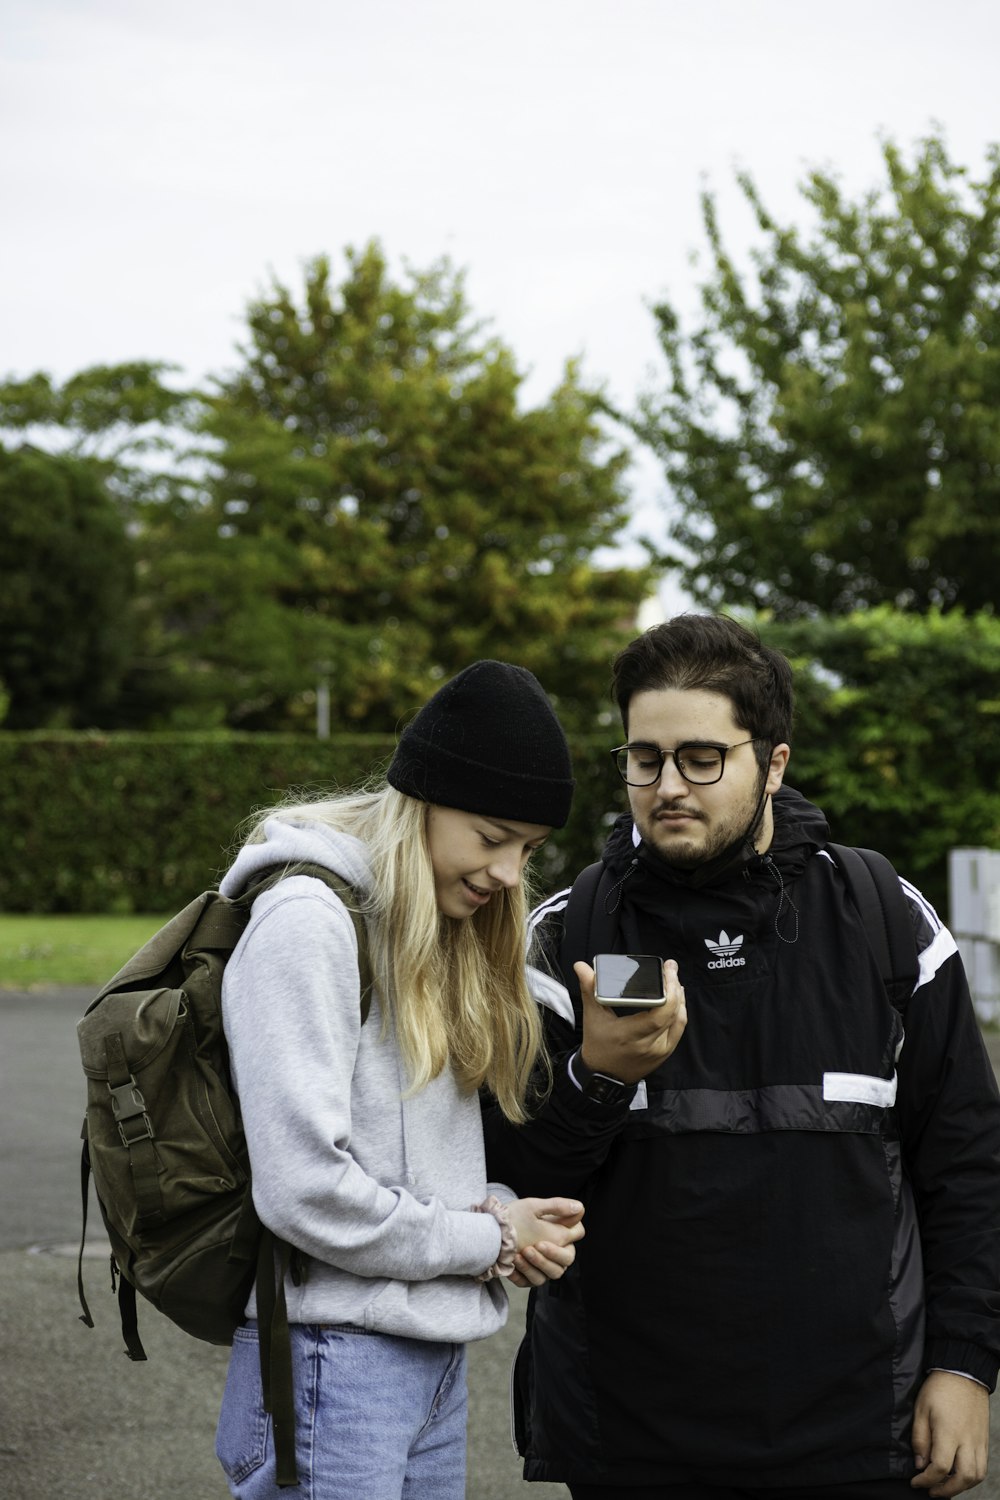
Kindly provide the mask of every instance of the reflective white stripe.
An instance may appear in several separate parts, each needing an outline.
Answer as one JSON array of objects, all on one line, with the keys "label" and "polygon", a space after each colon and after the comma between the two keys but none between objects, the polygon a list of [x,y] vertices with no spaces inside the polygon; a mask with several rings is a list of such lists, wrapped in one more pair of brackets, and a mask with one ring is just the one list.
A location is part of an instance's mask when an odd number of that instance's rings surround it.
[{"label": "reflective white stripe", "polygon": [[912,904],[918,907],[930,927],[936,931],[944,925],[934,907],[912,883],[900,876],[900,884],[903,891]]},{"label": "reflective white stripe", "polygon": [[567,990],[564,986],[542,971],[528,964],[526,971],[528,987],[537,1004],[545,1006],[572,1026],[575,1019],[572,1004]]},{"label": "reflective white stripe", "polygon": [[827,1072],[823,1075],[823,1101],[832,1102],[837,1101],[862,1103],[885,1108],[891,1107],[895,1102],[897,1090],[896,1074],[889,1080],[875,1076],[851,1073]]},{"label": "reflective white stripe", "polygon": [[529,915],[527,926],[529,943],[535,929],[547,916],[561,912],[566,908],[571,888],[565,888],[537,906]]},{"label": "reflective white stripe", "polygon": [[920,953],[918,977],[914,990],[933,980],[945,960],[958,952],[956,941],[948,928],[941,926],[928,946]]}]

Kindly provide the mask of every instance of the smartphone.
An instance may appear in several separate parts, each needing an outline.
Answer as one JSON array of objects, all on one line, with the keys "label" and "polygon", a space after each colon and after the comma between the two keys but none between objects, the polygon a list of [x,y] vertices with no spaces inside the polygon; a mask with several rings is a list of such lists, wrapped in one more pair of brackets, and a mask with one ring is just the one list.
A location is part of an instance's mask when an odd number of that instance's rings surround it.
[{"label": "smartphone", "polygon": [[658,957],[623,954],[597,954],[593,961],[596,977],[596,998],[600,1004],[628,1009],[650,1008],[665,1003],[662,960]]}]

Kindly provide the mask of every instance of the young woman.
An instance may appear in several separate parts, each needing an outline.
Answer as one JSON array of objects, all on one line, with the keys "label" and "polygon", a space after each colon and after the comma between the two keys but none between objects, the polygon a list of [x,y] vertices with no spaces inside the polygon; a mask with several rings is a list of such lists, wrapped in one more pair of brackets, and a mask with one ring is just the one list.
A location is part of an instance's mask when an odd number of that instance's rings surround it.
[{"label": "young woman", "polygon": [[[526,981],[524,868],[530,856],[568,816],[573,786],[566,738],[538,681],[523,668],[481,660],[443,686],[404,731],[382,787],[276,811],[260,821],[222,883],[223,893],[236,896],[266,870],[285,866],[286,877],[254,899],[249,925],[225,972],[222,1011],[252,1164],[255,1206],[263,1223],[304,1255],[304,1275],[285,1281],[292,1346],[298,1478],[308,1500],[461,1500],[465,1493],[465,1342],[497,1331],[508,1310],[501,1277],[532,1285],[562,1275],[582,1234],[582,1204],[566,1199],[501,1201],[512,1195],[487,1185],[477,1089],[486,1083],[509,1119],[521,1122],[542,1036]],[[255,1301],[234,1341],[216,1446],[234,1496],[255,1500],[279,1496],[270,1423],[262,1399]],[[346,879],[365,918],[374,982],[368,1019],[362,1018],[357,933],[345,904],[323,881],[295,870],[318,864]]]}]

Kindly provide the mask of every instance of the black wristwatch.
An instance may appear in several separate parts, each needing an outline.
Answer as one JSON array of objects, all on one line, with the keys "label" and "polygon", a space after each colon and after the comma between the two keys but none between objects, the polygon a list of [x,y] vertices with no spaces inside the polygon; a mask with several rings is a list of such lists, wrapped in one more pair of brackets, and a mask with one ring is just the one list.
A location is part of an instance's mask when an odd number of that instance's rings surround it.
[{"label": "black wristwatch", "polygon": [[608,1105],[630,1103],[636,1091],[636,1085],[623,1082],[608,1075],[591,1070],[582,1059],[582,1052],[578,1050],[571,1059],[572,1072],[577,1081],[584,1096],[597,1102]]}]

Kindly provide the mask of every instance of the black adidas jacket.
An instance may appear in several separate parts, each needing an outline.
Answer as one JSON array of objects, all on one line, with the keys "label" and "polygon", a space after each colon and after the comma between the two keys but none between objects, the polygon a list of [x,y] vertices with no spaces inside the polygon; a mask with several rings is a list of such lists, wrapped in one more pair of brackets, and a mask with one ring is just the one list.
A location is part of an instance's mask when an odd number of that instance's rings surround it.
[{"label": "black adidas jacket", "polygon": [[[564,995],[545,1014],[555,1078],[550,1098],[530,1125],[512,1128],[495,1109],[485,1113],[490,1175],[523,1195],[574,1194],[585,1200],[587,1233],[570,1273],[530,1296],[527,1333],[515,1369],[515,1423],[527,1479],[641,1485],[692,1479],[715,1484],[776,1485],[835,1483],[913,1474],[908,1438],[914,1394],[929,1367],[964,1371],[993,1388],[1000,1359],[1000,1101],[953,940],[921,895],[905,884],[921,956],[921,975],[901,1017],[887,999],[858,914],[825,847],[829,834],[821,814],[792,790],[776,796],[773,846],[706,890],[683,883],[649,850],[633,848],[630,818],[616,824],[604,859],[621,885],[620,949],[677,958],[687,998],[688,1026],[677,1052],[639,1088],[631,1106],[593,1103],[578,1092],[566,1068],[580,1035]],[[559,952],[565,893],[539,909],[539,935],[550,958]]]}]

